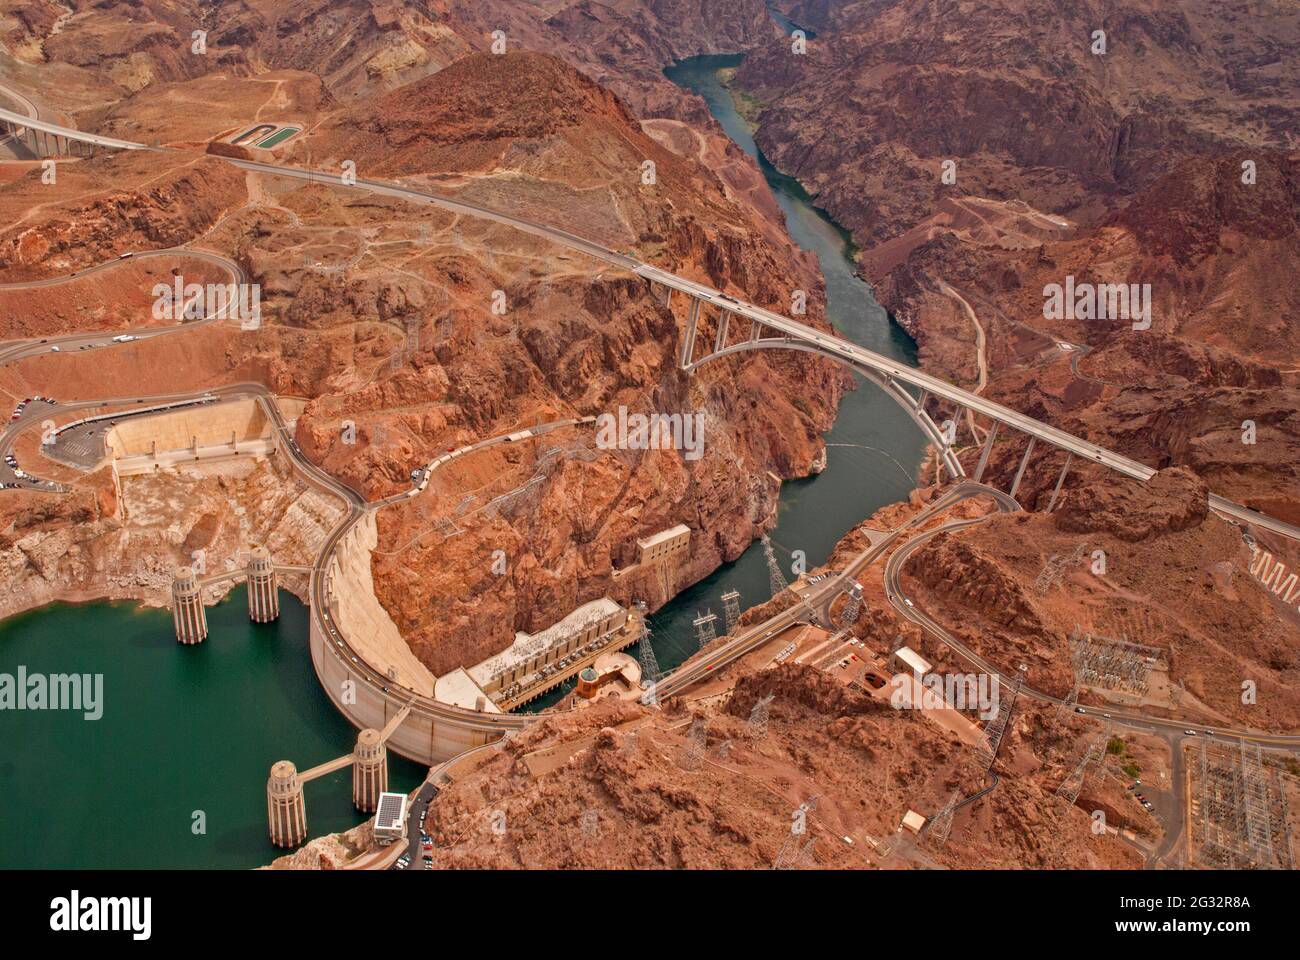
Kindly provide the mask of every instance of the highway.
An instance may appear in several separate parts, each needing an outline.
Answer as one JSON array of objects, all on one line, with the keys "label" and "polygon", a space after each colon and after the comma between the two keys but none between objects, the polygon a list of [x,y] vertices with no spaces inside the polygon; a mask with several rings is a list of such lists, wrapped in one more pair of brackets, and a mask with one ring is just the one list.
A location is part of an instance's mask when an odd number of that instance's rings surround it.
[{"label": "highway", "polygon": [[[102,347],[118,346],[112,341],[115,336],[130,335],[136,342],[190,330],[226,318],[219,314],[163,327],[156,325],[91,333],[80,333],[12,341],[0,346],[0,365],[46,353],[71,352]],[[225,270],[234,284],[244,284],[247,278],[244,270],[235,261],[217,254],[180,247],[137,252],[128,257],[120,257],[64,276],[42,280],[0,284],[0,293],[13,290],[33,290],[63,284],[141,260],[161,258],[197,260],[215,265]]]},{"label": "highway", "polygon": [[[39,119],[39,111],[35,103],[22,94],[0,84],[0,94],[9,98],[19,105],[30,119]],[[0,135],[0,146],[9,146],[12,141],[15,147],[22,146],[12,134]],[[16,148],[14,156],[19,156]]]},{"label": "highway", "polygon": [[[126,150],[158,150],[162,149],[131,141],[91,134],[4,109],[0,109],[0,121],[6,121],[17,126],[34,130],[101,147]],[[7,93],[13,92],[5,88]]]},{"label": "highway", "polygon": [[[405,186],[362,178],[346,184],[340,172],[312,170],[212,154],[216,158],[249,171],[319,183],[436,205],[449,211],[487,219],[563,245],[710,304],[782,334],[780,338],[765,338],[727,346],[700,361],[762,347],[779,347],[817,353],[838,359],[859,371],[882,378],[887,393],[905,408],[932,440],[936,439],[934,426],[899,385],[905,384],[1011,427],[1027,435],[1143,482],[1157,471],[1128,458],[880,354],[683,277],[671,273],[563,230],[476,204]],[[12,111],[0,110],[0,120],[31,125],[36,129],[93,144],[124,149],[170,149],[88,134],[74,129],[30,119]],[[1211,506],[1219,513],[1300,541],[1300,528],[1256,512],[1223,497],[1211,496]],[[954,478],[963,474],[950,449],[939,440],[938,447]]]},{"label": "highway", "polygon": [[[558,243],[693,297],[783,334],[779,337],[735,344],[702,359],[731,355],[760,347],[778,346],[831,356],[862,372],[870,372],[884,378],[884,389],[916,418],[921,428],[933,438],[933,425],[927,428],[918,406],[897,384],[907,384],[1036,438],[1136,480],[1147,481],[1156,473],[1153,468],[1080,438],[885,356],[716,290],[559,229],[471,203],[401,185],[357,177],[355,183],[345,183],[341,173],[211,155],[241,169],[332,186],[349,187],[375,194],[420,202],[491,221]],[[92,144],[124,150],[170,150],[108,137],[101,137],[55,124],[46,124],[0,108],[0,119]],[[1299,541],[1300,529],[1218,496],[1211,498],[1214,511]],[[947,445],[938,444],[953,476],[961,476],[961,467]]]},{"label": "highway", "polygon": [[[906,385],[949,402],[1142,482],[1156,472],[1151,468],[855,344],[561,230],[464,201],[397,184],[358,178],[354,184],[345,184],[340,174],[212,155],[217,159],[254,172],[390,196],[492,221],[551,241],[754,322],[756,333],[772,331],[780,335],[727,346],[699,362],[759,347],[797,349],[835,358],[860,371],[878,376],[895,399],[914,413],[920,405],[899,386]],[[308,481],[345,499],[349,514],[332,530],[314,564],[310,582],[312,614],[341,655],[400,709],[412,693],[388,690],[392,682],[357,657],[329,619],[325,599],[325,572],[337,543],[367,511],[417,495],[432,472],[452,459],[484,448],[581,422],[575,418],[469,445],[431,461],[418,488],[369,505],[359,493],[312,464],[298,449],[269,393],[262,386],[244,384],[224,390],[254,388],[283,441],[281,447]],[[819,605],[825,609],[850,578],[892,546],[912,522],[868,550],[839,575],[820,584],[805,600],[683,667],[657,684],[657,696],[670,696],[748,652]],[[999,672],[950,636],[943,628],[906,601],[896,580],[903,561],[935,531],[907,542],[889,558],[885,574],[890,600],[897,610],[989,673]],[[412,710],[491,736],[526,725],[534,718],[476,712],[420,697]],[[0,119],[99,146],[121,149],[167,149],[88,134],[0,109]],[[1300,540],[1300,528],[1266,516],[1214,494],[1210,505],[1218,512],[1244,523]],[[1112,719],[1138,729],[1171,730],[1182,724],[1112,711]],[[1246,731],[1213,729],[1213,735],[1246,738],[1291,749],[1300,746],[1300,737],[1266,737]],[[32,355],[62,343],[23,342],[0,350],[0,363]],[[920,522],[975,491],[951,499],[959,486],[913,520]],[[1024,687],[1025,694],[1052,703],[1060,702],[1041,692]],[[68,338],[79,349],[87,337],[103,342],[104,334]],[[980,520],[947,524],[939,529],[958,529]],[[186,327],[141,332],[155,337]],[[990,488],[980,487],[977,493],[1004,497]],[[151,255],[178,255],[173,251],[153,251]]]}]

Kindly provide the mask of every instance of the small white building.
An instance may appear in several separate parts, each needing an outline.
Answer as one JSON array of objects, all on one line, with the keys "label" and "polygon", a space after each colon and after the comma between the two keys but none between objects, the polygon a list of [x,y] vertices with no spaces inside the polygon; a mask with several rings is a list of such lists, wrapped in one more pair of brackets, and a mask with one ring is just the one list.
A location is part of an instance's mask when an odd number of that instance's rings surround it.
[{"label": "small white building", "polygon": [[914,834],[919,834],[926,822],[926,818],[913,810],[909,809],[901,820],[901,827],[908,829]]},{"label": "small white building", "polygon": [[407,815],[407,795],[400,793],[384,792],[379,795],[376,814],[373,825],[373,832],[376,839],[381,845],[387,845],[396,840],[404,839],[406,835]]},{"label": "small white building", "polygon": [[659,532],[647,538],[638,539],[638,566],[654,563],[685,551],[689,547],[690,535],[690,528],[683,524],[679,524]]},{"label": "small white building", "polygon": [[932,665],[908,646],[902,646],[893,654],[901,664],[912,671],[915,676],[920,677],[931,671]]}]

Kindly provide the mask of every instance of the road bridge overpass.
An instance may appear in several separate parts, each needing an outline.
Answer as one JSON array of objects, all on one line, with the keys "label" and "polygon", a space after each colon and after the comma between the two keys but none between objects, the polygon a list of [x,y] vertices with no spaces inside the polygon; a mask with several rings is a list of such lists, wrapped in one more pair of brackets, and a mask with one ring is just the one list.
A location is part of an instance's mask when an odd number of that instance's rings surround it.
[{"label": "road bridge overpass", "polygon": [[[907,411],[936,448],[953,478],[966,476],[961,464],[924,407],[932,396],[992,420],[973,480],[981,480],[1000,426],[1025,434],[1028,441],[1012,489],[1017,487],[1036,443],[1066,451],[1067,461],[1056,487],[1058,493],[1071,460],[1076,456],[1144,482],[1155,473],[1154,469],[840,338],[556,228],[460,200],[401,185],[359,178],[346,184],[337,172],[311,170],[213,155],[217,159],[251,171],[425,203],[495,222],[544,238],[640,276],[653,287],[662,287],[667,305],[676,291],[692,300],[679,364],[688,374],[707,361],[756,349],[795,349],[840,360],[878,385]],[[501,714],[485,714],[411,696],[356,656],[329,618],[327,572],[330,556],[365,511],[378,507],[316,466],[298,450],[274,402],[266,404],[275,429],[286,439],[283,448],[307,480],[344,498],[349,514],[330,534],[311,575],[312,655],[321,683],[343,713],[360,726],[358,700],[366,698],[366,709],[386,720],[409,706],[410,737],[403,737],[404,727],[393,735],[393,749],[418,759],[442,758],[489,741],[527,724],[532,718]],[[37,126],[44,132],[94,146],[119,149],[167,149],[82,132],[0,110],[0,121]],[[1210,501],[1216,512],[1300,541],[1300,528],[1253,511],[1215,494]],[[721,312],[711,352],[696,357],[695,349],[701,314],[707,304]],[[343,680],[362,680],[356,701],[345,707],[338,689]],[[749,320],[748,338],[732,342],[729,322],[734,315]],[[675,692],[699,675],[684,674],[668,687]],[[508,440],[500,437],[464,448],[459,453]]]},{"label": "road bridge overpass", "polygon": [[160,149],[136,142],[88,133],[5,109],[0,109],[0,126],[17,139],[32,141],[34,153],[72,153],[74,143],[86,147],[97,147],[126,150],[143,150]]},{"label": "road bridge overpass", "polygon": [[[394,183],[359,178],[346,184],[339,173],[213,155],[243,169],[437,205],[451,211],[494,221],[547,239],[629,271],[664,289],[667,303],[675,290],[692,299],[682,350],[680,367],[690,373],[707,361],[756,349],[790,349],[819,354],[843,362],[879,386],[908,413],[935,447],[953,480],[966,477],[953,449],[924,408],[931,397],[953,403],[958,411],[969,410],[992,421],[973,480],[980,481],[1001,425],[1028,437],[1013,487],[1017,487],[1036,443],[1068,453],[1049,508],[1054,504],[1072,459],[1077,456],[1143,482],[1157,472],[1152,468],[870,350],[758,306],[559,229],[472,203]],[[83,132],[0,109],[0,121],[21,125],[27,123],[46,133],[97,146],[121,149],[169,149]],[[1215,494],[1210,499],[1211,508],[1242,523],[1254,525],[1300,541],[1300,528],[1260,513]],[[721,312],[713,351],[696,358],[694,351],[701,310],[707,303]],[[748,339],[730,342],[729,318],[735,314],[751,321]]]}]

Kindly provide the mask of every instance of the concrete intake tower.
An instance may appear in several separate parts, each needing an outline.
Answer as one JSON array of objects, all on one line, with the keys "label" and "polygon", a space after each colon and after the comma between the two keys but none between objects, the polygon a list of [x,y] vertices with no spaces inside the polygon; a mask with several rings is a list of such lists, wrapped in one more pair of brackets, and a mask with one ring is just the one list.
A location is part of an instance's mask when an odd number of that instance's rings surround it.
[{"label": "concrete intake tower", "polygon": [[173,616],[177,640],[183,644],[198,644],[206,638],[208,630],[202,598],[202,589],[192,567],[182,567],[176,570],[172,586]]},{"label": "concrete intake tower", "polygon": [[253,622],[264,623],[275,621],[279,616],[277,576],[269,552],[265,547],[259,546],[252,549],[247,570],[247,595],[250,617]]},{"label": "concrete intake tower", "polygon": [[388,782],[387,753],[386,745],[380,731],[368,727],[359,732],[353,755],[353,783],[354,805],[359,812],[373,813],[377,810],[379,795],[387,790]]},{"label": "concrete intake tower", "polygon": [[303,787],[299,780],[295,765],[290,761],[281,760],[272,765],[267,785],[268,816],[271,840],[274,845],[287,848],[296,847],[306,839],[307,830]]}]

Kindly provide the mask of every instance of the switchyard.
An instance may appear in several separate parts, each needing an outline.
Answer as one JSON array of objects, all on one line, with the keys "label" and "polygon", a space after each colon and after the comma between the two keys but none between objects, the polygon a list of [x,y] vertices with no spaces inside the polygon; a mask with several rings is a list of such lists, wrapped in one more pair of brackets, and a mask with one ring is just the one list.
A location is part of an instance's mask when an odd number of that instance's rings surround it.
[{"label": "switchyard", "polygon": [[1259,744],[1241,740],[1236,744],[1206,739],[1200,742],[1199,754],[1192,766],[1193,780],[1194,819],[1189,825],[1195,858],[1201,866],[1217,869],[1257,869],[1292,868],[1285,802],[1279,775],[1265,766]]}]

